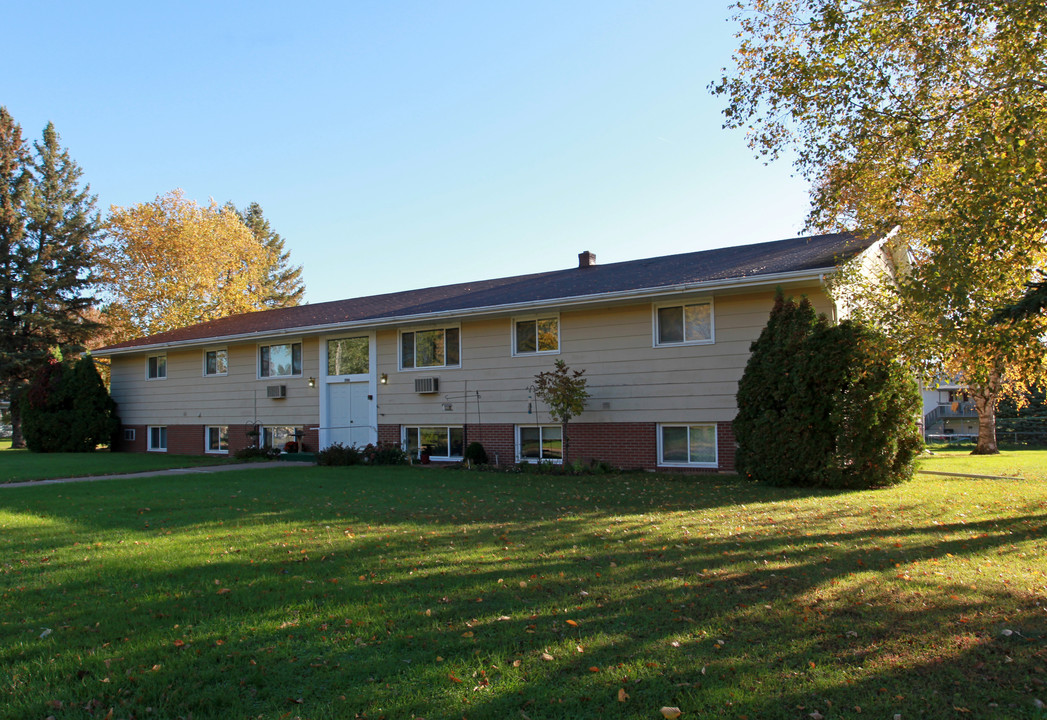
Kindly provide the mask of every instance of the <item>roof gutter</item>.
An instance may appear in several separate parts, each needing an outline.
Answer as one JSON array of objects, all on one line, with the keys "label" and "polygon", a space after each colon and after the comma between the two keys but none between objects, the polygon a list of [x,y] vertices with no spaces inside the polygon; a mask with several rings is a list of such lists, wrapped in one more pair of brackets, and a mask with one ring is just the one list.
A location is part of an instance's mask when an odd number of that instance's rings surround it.
[{"label": "roof gutter", "polygon": [[103,349],[92,351],[94,357],[109,357],[134,353],[245,341],[265,338],[322,334],[332,330],[370,329],[421,323],[438,318],[459,319],[465,317],[486,316],[551,307],[565,308],[617,302],[643,297],[656,298],[691,292],[711,291],[739,287],[761,287],[777,285],[783,282],[821,282],[827,273],[833,272],[835,268],[830,267],[797,272],[767,274],[752,277],[689,283],[561,298],[398,316],[367,318],[361,320],[267,330],[221,336],[207,337],[113,349]]}]

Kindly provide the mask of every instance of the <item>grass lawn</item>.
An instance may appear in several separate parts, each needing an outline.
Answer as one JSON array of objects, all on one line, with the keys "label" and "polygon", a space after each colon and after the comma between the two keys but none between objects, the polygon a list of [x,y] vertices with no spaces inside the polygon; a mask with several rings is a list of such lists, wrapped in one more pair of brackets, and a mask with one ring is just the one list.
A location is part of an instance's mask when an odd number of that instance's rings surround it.
[{"label": "grass lawn", "polygon": [[857,494],[770,489],[722,476],[668,479],[649,476],[567,478],[411,468],[302,468],[143,480],[0,489],[0,709],[11,718],[445,718],[659,718],[661,706],[678,706],[687,718],[1045,718],[1036,702],[1047,700],[1047,482],[981,481],[924,476],[901,488]]},{"label": "grass lawn", "polygon": [[44,479],[141,472],[145,471],[206,465],[217,465],[234,461],[226,457],[169,455],[165,453],[111,453],[105,450],[92,453],[32,453],[25,450],[11,450],[9,440],[0,441],[0,483],[40,480]]},{"label": "grass lawn", "polygon": [[1029,479],[1047,480],[1047,449],[1033,450],[1004,450],[996,455],[978,456],[970,455],[970,447],[961,449],[942,447],[934,447],[932,456],[922,456],[918,463],[918,469],[943,472],[966,473],[977,475],[993,475]]}]

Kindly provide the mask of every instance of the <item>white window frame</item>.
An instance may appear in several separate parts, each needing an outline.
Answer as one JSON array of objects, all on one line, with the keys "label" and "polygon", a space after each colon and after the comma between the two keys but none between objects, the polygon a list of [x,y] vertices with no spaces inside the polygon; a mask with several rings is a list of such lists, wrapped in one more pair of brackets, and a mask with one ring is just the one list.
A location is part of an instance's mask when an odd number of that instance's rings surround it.
[{"label": "white window frame", "polygon": [[[718,445],[718,427],[715,422],[675,423],[659,423],[657,429],[657,454],[659,466],[668,467],[713,468],[719,468]],[[663,433],[664,428],[682,428],[688,429],[688,448],[690,444],[690,429],[699,427],[704,428],[713,428],[713,446],[714,460],[710,462],[690,462],[668,461],[664,460]]]},{"label": "white window frame", "polygon": [[[561,342],[561,319],[559,313],[549,313],[547,314],[532,314],[512,317],[510,326],[512,355],[522,357],[530,357],[538,355],[553,355],[560,354]],[[556,320],[556,350],[538,350],[537,322],[542,320]],[[536,326],[536,349],[532,351],[520,351],[517,344],[518,337],[517,332],[517,325],[523,322],[534,322]]]},{"label": "white window frame", "polygon": [[[453,462],[462,460],[464,455],[465,443],[464,427],[461,425],[453,425],[431,424],[429,425],[406,425],[401,427],[401,446],[405,452],[409,452],[407,435],[410,430],[417,430],[419,433],[419,443],[418,452],[414,459],[420,459],[421,451],[421,436],[420,431],[423,429],[441,429],[446,431],[447,435],[447,439],[448,455],[430,455],[430,460],[439,462],[448,461]],[[462,454],[455,455],[451,454],[451,430],[462,430],[463,436],[463,443]]]},{"label": "white window frame", "polygon": [[[147,356],[146,360],[145,377],[147,381],[164,380],[167,378],[167,357],[166,353],[155,353]],[[157,358],[157,375],[153,377],[150,373],[150,361]],[[163,375],[159,374],[160,370],[160,359],[163,359]]]},{"label": "white window frame", "polygon": [[[400,329],[397,336],[397,349],[399,370],[409,372],[417,371],[424,372],[432,372],[439,369],[456,369],[462,367],[462,333],[460,324],[447,324],[413,328]],[[411,367],[405,367],[403,360],[403,336],[409,333],[414,334],[416,339],[418,333],[440,330],[444,331],[446,344],[446,330],[458,330],[458,363],[448,365],[446,347],[445,345],[444,364],[440,365],[428,365],[419,367],[415,363],[417,359],[417,347],[416,340],[412,339],[414,354]]]},{"label": "white window frame", "polygon": [[[558,425],[545,423],[541,425],[525,424],[515,426],[515,459],[517,463],[524,462],[535,464],[542,463],[562,464],[562,450],[563,444],[562,427]],[[561,432],[561,458],[526,458],[522,456],[521,430],[539,428],[539,448],[542,448],[544,444],[544,431],[547,429],[555,429]]]},{"label": "white window frame", "polygon": [[[159,426],[151,426],[147,426],[147,451],[152,452],[167,452],[168,447],[167,426],[163,425]],[[162,431],[163,446],[154,446],[153,441],[153,431],[155,430]]]},{"label": "white window frame", "polygon": [[[203,354],[203,367],[202,372],[204,377],[216,377],[228,375],[228,365],[229,361],[227,348],[223,347],[219,348],[204,349]],[[216,368],[218,353],[225,353],[225,371],[212,373],[208,373],[208,355],[215,352],[216,356]]]},{"label": "white window frame", "polygon": [[[295,378],[299,378],[303,376],[305,363],[304,345],[301,339],[291,339],[278,342],[274,342],[258,343],[256,353],[256,370],[258,379],[267,381],[275,379]],[[262,374],[262,348],[269,348],[285,345],[292,346],[292,373],[286,375]],[[296,374],[293,368],[293,346],[298,345],[301,360],[299,370]]]},{"label": "white window frame", "polygon": [[[205,426],[204,448],[205,454],[228,454],[229,450],[228,445],[229,432],[228,431],[228,426]],[[211,449],[210,444],[212,430],[218,431],[219,435],[219,449]],[[225,448],[221,449],[221,438],[224,433],[225,440]]]},{"label": "white window frame", "polygon": [[[715,306],[712,298],[692,298],[681,301],[669,301],[652,304],[652,338],[654,347],[676,347],[694,345],[706,345],[715,343]],[[685,312],[684,308],[696,305],[708,305],[710,319],[709,338],[689,340],[685,337],[682,341],[660,342],[659,337],[659,310],[674,307],[680,307],[682,312]],[[686,322],[682,327],[686,334]]]},{"label": "white window frame", "polygon": [[135,441],[136,437],[136,432],[135,428],[123,428],[123,437],[124,441],[131,442]]}]

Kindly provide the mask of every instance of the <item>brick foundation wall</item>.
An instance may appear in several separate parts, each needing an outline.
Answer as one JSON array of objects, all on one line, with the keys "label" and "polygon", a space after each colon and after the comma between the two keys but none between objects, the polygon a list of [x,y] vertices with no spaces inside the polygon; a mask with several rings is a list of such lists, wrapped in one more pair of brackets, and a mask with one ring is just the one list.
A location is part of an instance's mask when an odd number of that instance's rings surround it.
[{"label": "brick foundation wall", "polygon": [[[172,425],[167,426],[167,453],[183,455],[206,455],[205,441],[206,425]],[[117,435],[118,441],[112,449],[118,452],[148,452],[148,425],[122,425]],[[240,449],[257,444],[259,437],[247,435],[254,427],[250,425],[228,425],[229,455]],[[319,449],[319,434],[317,425],[304,426],[302,440],[306,451],[313,452]],[[135,438],[132,442],[123,439],[125,429],[135,429]]]},{"label": "brick foundation wall", "polygon": [[[569,459],[587,462],[594,460],[605,462],[617,468],[657,470],[657,423],[585,423],[573,422],[568,425]],[[515,427],[511,424],[486,424],[466,426],[466,442],[481,442],[492,464],[508,465],[515,463]],[[698,472],[733,471],[735,466],[735,439],[731,422],[719,422],[717,426],[719,468],[662,468],[667,471]],[[397,443],[401,442],[401,425],[379,425],[378,434],[380,442]]]}]

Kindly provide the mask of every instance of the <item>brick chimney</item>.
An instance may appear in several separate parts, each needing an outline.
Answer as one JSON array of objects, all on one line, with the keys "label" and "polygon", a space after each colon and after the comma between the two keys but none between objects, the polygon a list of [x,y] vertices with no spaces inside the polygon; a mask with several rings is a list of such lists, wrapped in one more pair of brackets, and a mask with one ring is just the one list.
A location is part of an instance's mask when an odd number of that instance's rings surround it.
[{"label": "brick chimney", "polygon": [[579,261],[579,268],[592,267],[596,265],[596,258],[595,254],[589,251],[584,251],[578,255]]}]

